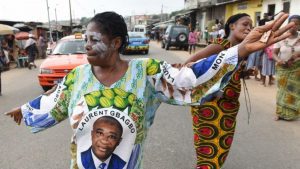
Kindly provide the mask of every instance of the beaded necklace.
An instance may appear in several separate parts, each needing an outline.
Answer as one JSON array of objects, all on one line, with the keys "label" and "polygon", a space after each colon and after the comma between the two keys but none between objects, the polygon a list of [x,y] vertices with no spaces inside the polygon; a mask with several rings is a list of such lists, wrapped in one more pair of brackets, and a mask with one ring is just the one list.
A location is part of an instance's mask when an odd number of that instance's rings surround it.
[{"label": "beaded necklace", "polygon": [[285,46],[290,48],[291,50],[292,56],[294,54],[295,50],[295,45],[299,40],[299,35],[297,31],[296,40],[294,43],[290,44],[289,44],[287,39],[291,39],[289,38],[288,38],[283,41]]}]

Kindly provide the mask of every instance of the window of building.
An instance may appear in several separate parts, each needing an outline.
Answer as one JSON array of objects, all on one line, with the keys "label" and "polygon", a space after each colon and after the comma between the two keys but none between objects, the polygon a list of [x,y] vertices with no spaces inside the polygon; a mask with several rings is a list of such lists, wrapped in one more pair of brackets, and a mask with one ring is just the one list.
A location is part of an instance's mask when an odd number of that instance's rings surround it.
[{"label": "window of building", "polygon": [[243,10],[247,9],[247,3],[245,2],[243,3],[241,3],[237,4],[237,9],[239,10]]},{"label": "window of building", "polygon": [[269,4],[268,7],[268,12],[269,16],[273,16],[275,13],[275,4]]},{"label": "window of building", "polygon": [[283,2],[283,10],[285,13],[289,13],[290,11],[290,2],[289,1],[287,2]]}]

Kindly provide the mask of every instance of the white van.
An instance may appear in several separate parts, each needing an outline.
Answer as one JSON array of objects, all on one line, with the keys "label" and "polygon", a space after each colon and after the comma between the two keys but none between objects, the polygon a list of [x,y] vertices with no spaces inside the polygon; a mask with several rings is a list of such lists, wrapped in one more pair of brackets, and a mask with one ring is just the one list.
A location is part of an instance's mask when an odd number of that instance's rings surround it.
[{"label": "white van", "polygon": [[144,35],[146,35],[147,32],[146,25],[135,25],[133,31],[134,32],[139,32]]}]

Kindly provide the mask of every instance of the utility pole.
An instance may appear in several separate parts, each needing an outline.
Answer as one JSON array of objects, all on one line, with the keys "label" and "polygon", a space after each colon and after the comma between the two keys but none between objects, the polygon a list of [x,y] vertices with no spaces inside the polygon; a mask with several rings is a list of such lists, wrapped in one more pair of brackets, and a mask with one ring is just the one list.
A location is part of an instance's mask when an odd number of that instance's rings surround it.
[{"label": "utility pole", "polygon": [[58,39],[58,28],[57,17],[57,13],[56,8],[55,6],[55,11],[56,25],[56,42]]},{"label": "utility pole", "polygon": [[70,14],[70,29],[71,31],[70,31],[72,35],[72,29],[73,29],[72,26],[72,18],[71,5],[71,0],[69,0],[69,4]]},{"label": "utility pole", "polygon": [[49,28],[50,36],[50,42],[53,42],[52,33],[52,31],[50,21],[49,8],[48,4],[48,0],[46,0],[47,9],[48,17]]},{"label": "utility pole", "polygon": [[96,12],[94,8],[94,17],[96,14]]},{"label": "utility pole", "polygon": [[161,19],[160,19],[162,23],[163,19],[163,5],[162,3],[161,10]]}]

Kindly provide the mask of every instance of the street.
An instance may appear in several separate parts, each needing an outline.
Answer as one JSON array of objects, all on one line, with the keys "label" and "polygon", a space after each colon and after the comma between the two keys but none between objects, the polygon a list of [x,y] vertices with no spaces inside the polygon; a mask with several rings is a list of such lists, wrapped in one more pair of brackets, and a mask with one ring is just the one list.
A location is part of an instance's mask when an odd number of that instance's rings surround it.
[{"label": "street", "polygon": [[[300,168],[300,120],[288,122],[284,121],[274,121],[276,90],[276,85],[265,87],[256,81],[253,79],[245,80],[250,96],[252,108],[248,125],[248,115],[246,110],[245,95],[243,88],[240,97],[241,106],[237,119],[236,131],[233,144],[224,166],[222,169],[296,169]],[[0,96],[0,168],[3,169],[64,169],[69,168],[70,162],[69,144],[72,133],[68,120],[65,121],[52,128],[36,134],[31,134],[29,129],[22,123],[21,126],[16,125],[13,120],[3,114],[5,112],[28,101],[43,93],[43,89],[39,86],[37,76],[39,69],[16,68],[2,73],[2,90],[3,96]],[[184,107],[162,104],[160,108],[158,109],[154,123],[147,136],[144,152],[144,158],[143,169],[192,169],[195,165],[196,159],[193,144],[192,120],[190,114],[189,107]],[[151,41],[149,55],[127,55],[123,57],[128,59],[136,57],[151,57],[166,61],[170,63],[183,63],[190,55],[185,51],[181,51],[170,48],[169,52],[160,48],[160,44]],[[38,66],[43,60],[36,60]]]}]

